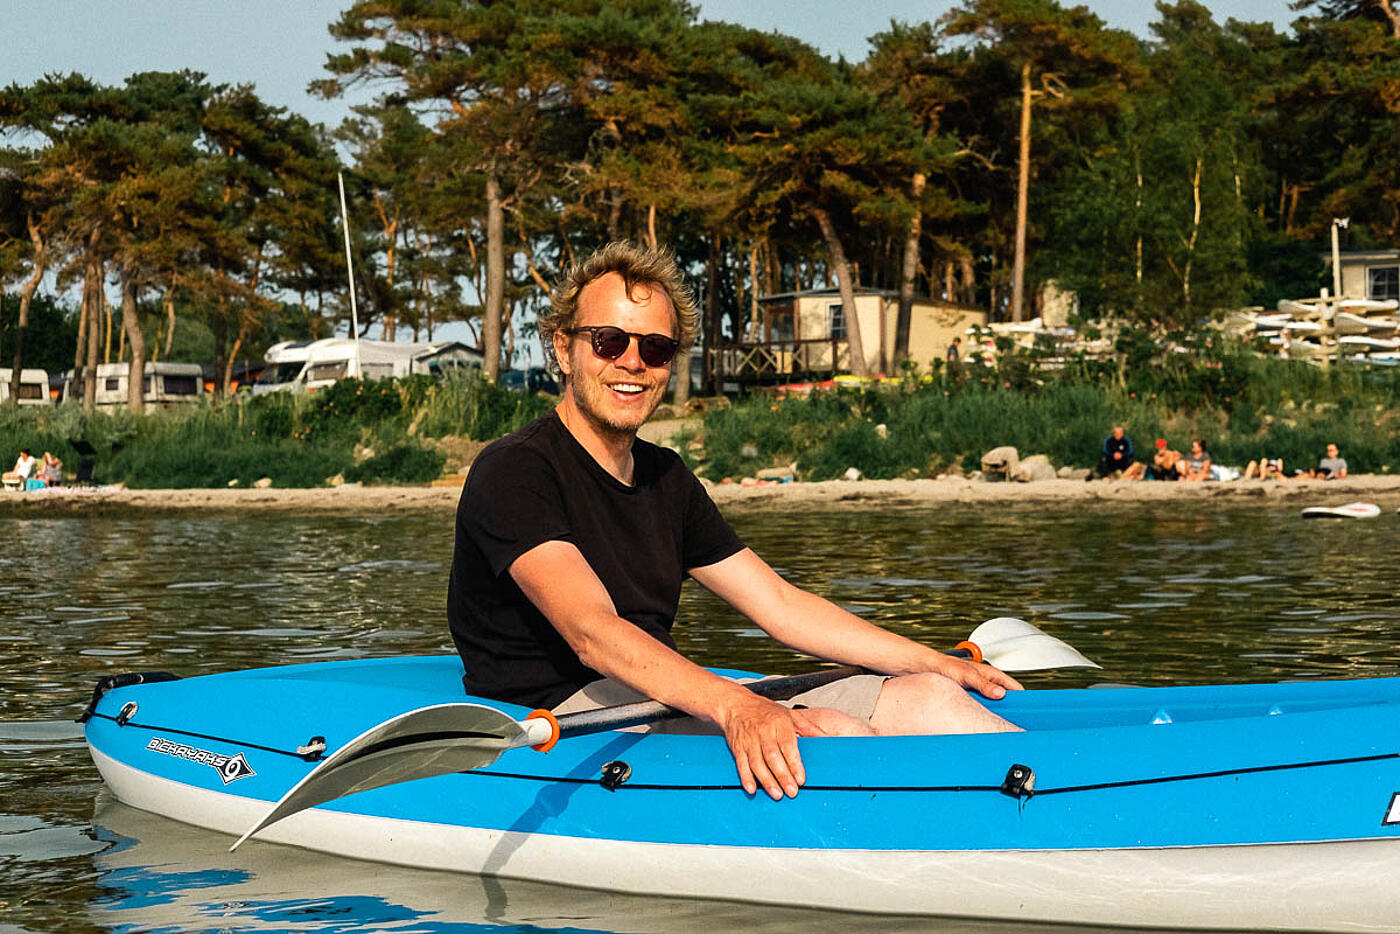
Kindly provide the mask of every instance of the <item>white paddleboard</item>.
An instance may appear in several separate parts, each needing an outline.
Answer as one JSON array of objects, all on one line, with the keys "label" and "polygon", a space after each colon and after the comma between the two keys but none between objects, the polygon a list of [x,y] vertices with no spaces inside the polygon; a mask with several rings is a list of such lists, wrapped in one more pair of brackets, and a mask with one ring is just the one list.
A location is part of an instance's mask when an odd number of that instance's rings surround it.
[{"label": "white paddleboard", "polygon": [[1358,502],[1353,502],[1343,505],[1334,507],[1324,506],[1316,506],[1304,508],[1301,513],[1304,518],[1373,518],[1379,516],[1381,512],[1380,507],[1372,503]]}]

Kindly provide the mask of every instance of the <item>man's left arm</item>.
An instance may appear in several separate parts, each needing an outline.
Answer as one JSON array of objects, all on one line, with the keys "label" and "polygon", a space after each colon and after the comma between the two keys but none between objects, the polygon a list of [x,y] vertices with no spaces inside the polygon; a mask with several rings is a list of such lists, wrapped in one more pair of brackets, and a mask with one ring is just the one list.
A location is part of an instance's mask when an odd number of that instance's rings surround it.
[{"label": "man's left arm", "polygon": [[788,583],[751,550],[746,548],[719,562],[690,570],[691,577],[764,629],[769,635],[796,651],[843,664],[858,665],[883,674],[898,675],[934,671],[993,700],[1002,697],[1007,689],[1020,689],[1019,682],[994,667],[956,658],[874,625],[836,606],[832,602]]}]

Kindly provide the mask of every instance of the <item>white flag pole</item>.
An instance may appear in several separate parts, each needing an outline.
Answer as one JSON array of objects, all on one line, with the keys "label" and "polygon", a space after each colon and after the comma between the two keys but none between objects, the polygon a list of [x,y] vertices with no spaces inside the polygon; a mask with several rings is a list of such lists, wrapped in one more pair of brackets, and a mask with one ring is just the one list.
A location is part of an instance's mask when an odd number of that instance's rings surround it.
[{"label": "white flag pole", "polygon": [[347,268],[347,272],[352,319],[352,337],[354,341],[355,371],[352,375],[357,378],[361,377],[360,368],[359,339],[356,294],[353,271],[350,234],[343,177],[343,171],[337,174]]}]

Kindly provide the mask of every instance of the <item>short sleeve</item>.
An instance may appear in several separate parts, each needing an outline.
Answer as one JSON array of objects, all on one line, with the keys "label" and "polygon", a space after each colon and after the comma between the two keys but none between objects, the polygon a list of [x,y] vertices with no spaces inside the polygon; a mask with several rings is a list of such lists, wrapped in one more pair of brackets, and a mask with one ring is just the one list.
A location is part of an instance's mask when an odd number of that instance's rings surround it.
[{"label": "short sleeve", "polygon": [[458,522],[461,530],[481,552],[495,575],[502,575],[515,560],[538,545],[548,541],[572,539],[557,472],[540,452],[518,445],[485,451],[471,467],[458,510]]},{"label": "short sleeve", "polygon": [[686,571],[714,564],[737,553],[746,547],[738,535],[724,518],[698,479],[686,471],[689,482],[689,493],[684,524],[685,532],[682,551],[683,566]]}]

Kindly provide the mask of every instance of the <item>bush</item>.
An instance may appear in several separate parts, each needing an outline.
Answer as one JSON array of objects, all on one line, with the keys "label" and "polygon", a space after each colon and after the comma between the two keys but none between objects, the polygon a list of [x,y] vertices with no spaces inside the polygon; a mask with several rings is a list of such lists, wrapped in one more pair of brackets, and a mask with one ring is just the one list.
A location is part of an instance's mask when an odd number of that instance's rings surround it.
[{"label": "bush", "polygon": [[440,475],[446,458],[441,452],[407,444],[401,444],[351,467],[344,473],[346,481],[359,482],[420,483],[429,482]]}]

